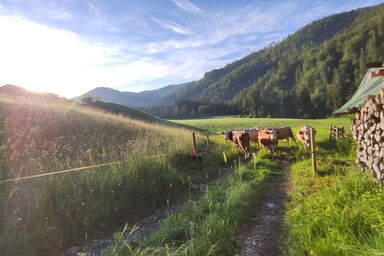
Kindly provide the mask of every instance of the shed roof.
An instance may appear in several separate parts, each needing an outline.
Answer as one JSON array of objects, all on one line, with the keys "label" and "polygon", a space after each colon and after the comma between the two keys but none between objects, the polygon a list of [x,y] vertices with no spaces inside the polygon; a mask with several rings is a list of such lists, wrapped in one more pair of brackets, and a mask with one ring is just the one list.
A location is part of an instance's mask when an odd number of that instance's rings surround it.
[{"label": "shed roof", "polygon": [[333,115],[338,115],[347,114],[353,112],[353,107],[358,109],[362,106],[369,95],[376,95],[380,93],[380,89],[384,87],[384,67],[376,67],[374,68],[369,68],[362,81],[358,88],[350,100],[346,103],[340,108],[333,113]]}]

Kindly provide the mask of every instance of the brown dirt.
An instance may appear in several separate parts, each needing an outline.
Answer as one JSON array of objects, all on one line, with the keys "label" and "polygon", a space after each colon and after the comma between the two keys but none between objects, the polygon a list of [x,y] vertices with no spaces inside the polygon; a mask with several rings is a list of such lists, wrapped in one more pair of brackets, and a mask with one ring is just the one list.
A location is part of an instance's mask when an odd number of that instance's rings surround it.
[{"label": "brown dirt", "polygon": [[237,240],[237,249],[235,253],[236,256],[275,255],[281,255],[282,247],[282,236],[284,229],[284,223],[285,203],[287,199],[288,182],[287,173],[289,162],[286,160],[282,160],[283,170],[272,177],[270,182],[264,192],[263,197],[256,202],[254,212],[251,221],[246,224],[242,233]]}]

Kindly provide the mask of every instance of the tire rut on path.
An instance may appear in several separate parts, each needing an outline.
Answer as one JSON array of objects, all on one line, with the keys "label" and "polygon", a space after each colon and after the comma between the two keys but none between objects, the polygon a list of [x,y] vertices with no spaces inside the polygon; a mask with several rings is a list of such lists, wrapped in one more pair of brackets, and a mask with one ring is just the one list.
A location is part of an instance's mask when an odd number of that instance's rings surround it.
[{"label": "tire rut on path", "polygon": [[252,217],[237,240],[237,248],[235,254],[236,256],[275,255],[281,255],[281,241],[284,228],[284,223],[285,203],[287,199],[288,180],[287,173],[289,162],[286,160],[281,160],[282,169],[279,173],[272,176],[271,180],[263,194],[261,199],[256,203]]}]

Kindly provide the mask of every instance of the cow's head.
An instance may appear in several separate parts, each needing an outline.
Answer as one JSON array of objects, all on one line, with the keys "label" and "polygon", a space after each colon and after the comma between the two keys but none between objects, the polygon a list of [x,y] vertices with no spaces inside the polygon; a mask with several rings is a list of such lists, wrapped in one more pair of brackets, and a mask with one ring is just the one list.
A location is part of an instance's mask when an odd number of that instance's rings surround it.
[{"label": "cow's head", "polygon": [[271,140],[273,141],[277,141],[278,139],[277,134],[279,133],[274,129],[270,129],[265,132],[269,135]]},{"label": "cow's head", "polygon": [[232,140],[233,136],[233,131],[232,130],[228,131],[225,131],[220,134],[224,135],[224,140]]},{"label": "cow's head", "polygon": [[278,132],[274,129],[272,129],[271,132],[271,140],[273,141],[277,141],[278,139],[277,134],[280,132]]}]

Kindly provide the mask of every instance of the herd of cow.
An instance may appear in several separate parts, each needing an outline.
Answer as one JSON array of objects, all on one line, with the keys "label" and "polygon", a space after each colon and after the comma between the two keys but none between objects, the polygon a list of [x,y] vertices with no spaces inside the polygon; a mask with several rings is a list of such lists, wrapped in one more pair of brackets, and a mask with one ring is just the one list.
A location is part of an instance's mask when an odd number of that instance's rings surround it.
[{"label": "herd of cow", "polygon": [[[245,154],[245,158],[248,158],[250,154],[250,142],[253,142],[261,148],[269,148],[273,155],[276,156],[276,150],[278,145],[278,141],[286,139],[289,146],[289,140],[290,138],[296,143],[292,130],[289,126],[284,128],[256,128],[237,130],[233,130],[225,131],[221,133],[224,137],[225,140],[230,140],[235,148],[235,149],[239,149]],[[310,126],[306,125],[298,129],[297,136],[304,147],[304,149],[310,148]]]}]

